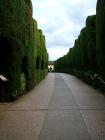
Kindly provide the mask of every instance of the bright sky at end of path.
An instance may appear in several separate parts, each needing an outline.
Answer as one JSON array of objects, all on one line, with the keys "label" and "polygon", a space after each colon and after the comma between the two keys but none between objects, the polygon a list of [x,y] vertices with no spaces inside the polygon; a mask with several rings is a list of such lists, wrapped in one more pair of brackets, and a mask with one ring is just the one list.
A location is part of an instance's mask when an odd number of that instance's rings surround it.
[{"label": "bright sky at end of path", "polygon": [[69,51],[69,48],[72,48],[74,44],[75,39],[77,39],[79,34],[80,34],[81,29],[85,26],[86,21],[86,17],[90,15],[96,14],[96,4],[97,0],[55,0],[32,0],[33,8],[33,17],[37,20],[39,27],[40,28],[42,29],[44,34],[46,37],[46,45],[49,55],[49,60],[55,60],[64,55]]}]

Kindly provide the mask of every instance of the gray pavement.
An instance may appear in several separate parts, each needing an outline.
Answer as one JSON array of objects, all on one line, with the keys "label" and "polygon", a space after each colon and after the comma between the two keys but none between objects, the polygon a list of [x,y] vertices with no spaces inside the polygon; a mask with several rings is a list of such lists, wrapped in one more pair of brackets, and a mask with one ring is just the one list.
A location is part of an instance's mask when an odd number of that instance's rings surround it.
[{"label": "gray pavement", "polygon": [[67,74],[49,73],[47,77],[28,94],[20,98],[16,102],[10,103],[0,104],[0,140],[105,140],[105,97],[98,92],[98,91],[87,85],[75,77]]}]

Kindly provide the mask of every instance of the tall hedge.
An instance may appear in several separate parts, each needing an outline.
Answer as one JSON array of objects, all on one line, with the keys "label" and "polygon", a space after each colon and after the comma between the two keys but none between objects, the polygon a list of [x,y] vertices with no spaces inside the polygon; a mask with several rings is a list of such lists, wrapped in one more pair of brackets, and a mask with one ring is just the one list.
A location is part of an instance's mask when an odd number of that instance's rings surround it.
[{"label": "tall hedge", "polygon": [[86,44],[86,27],[82,29],[80,35],[80,44],[81,48],[80,46],[81,56],[81,70],[86,71],[88,70],[88,65],[89,67],[88,62],[88,58]]},{"label": "tall hedge", "polygon": [[96,20],[96,15],[92,15],[94,16],[88,16],[86,20],[86,45],[87,51],[88,65],[88,70],[90,70],[94,72],[94,73],[97,72],[96,63],[96,22],[95,24]]},{"label": "tall hedge", "polygon": [[98,72],[100,75],[100,76],[104,78],[105,81],[105,1],[103,0],[98,0],[97,3],[96,19],[96,47],[97,51],[96,56],[97,54],[97,68]]},{"label": "tall hedge", "polygon": [[84,77],[88,79],[88,77],[92,79],[91,80],[94,78],[94,74],[97,73],[97,69],[96,52],[96,16],[94,15],[90,16],[88,16],[86,20],[86,27],[85,27],[81,30],[80,34],[76,40],[75,39],[74,46],[71,48],[70,48],[69,52],[64,56],[55,61],[55,70],[61,72],[65,72],[69,73],[74,74],[79,77],[84,78]]},{"label": "tall hedge", "polygon": [[[1,0],[0,3],[0,74],[4,75],[8,80],[8,86],[6,91],[5,89],[5,99],[8,100],[16,97],[23,94],[26,90],[29,90],[33,88],[40,80],[44,78],[44,77],[47,72],[47,66],[48,56],[45,44],[45,39],[43,36],[42,31],[38,29],[37,24],[37,23],[32,17],[32,5],[31,0],[8,0],[10,1],[5,0]],[[40,67],[38,70],[42,70],[37,74],[37,57],[39,62]],[[41,68],[41,64],[46,66]],[[38,76],[36,75],[39,75],[39,79],[37,78]]]}]

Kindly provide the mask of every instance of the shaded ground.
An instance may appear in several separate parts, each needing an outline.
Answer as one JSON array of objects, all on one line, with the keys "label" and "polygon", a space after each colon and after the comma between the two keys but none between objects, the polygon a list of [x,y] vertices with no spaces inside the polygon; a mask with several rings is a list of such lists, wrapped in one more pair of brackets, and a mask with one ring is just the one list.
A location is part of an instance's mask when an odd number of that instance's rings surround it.
[{"label": "shaded ground", "polygon": [[105,138],[105,97],[91,87],[82,82],[73,76],[66,74],[53,73],[49,73],[45,80],[42,81],[39,85],[35,87],[35,89],[28,94],[22,97],[18,100],[12,103],[4,104],[0,104],[0,140],[104,140]]}]

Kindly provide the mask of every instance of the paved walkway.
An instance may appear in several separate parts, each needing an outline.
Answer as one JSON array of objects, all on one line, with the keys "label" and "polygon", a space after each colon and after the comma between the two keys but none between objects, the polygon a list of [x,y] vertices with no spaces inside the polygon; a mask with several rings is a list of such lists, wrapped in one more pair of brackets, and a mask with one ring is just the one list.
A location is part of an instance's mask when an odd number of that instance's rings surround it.
[{"label": "paved walkway", "polygon": [[49,73],[47,77],[37,86],[28,94],[22,97],[18,100],[12,103],[0,104],[0,140],[105,140],[105,97],[99,93],[99,92],[92,88],[73,76],[66,74],[53,73]]}]

